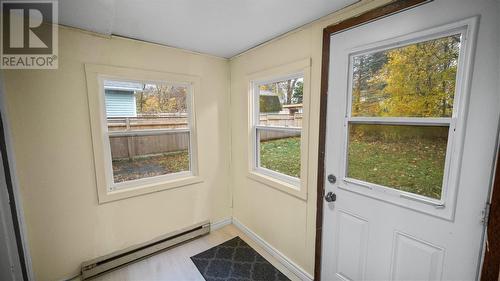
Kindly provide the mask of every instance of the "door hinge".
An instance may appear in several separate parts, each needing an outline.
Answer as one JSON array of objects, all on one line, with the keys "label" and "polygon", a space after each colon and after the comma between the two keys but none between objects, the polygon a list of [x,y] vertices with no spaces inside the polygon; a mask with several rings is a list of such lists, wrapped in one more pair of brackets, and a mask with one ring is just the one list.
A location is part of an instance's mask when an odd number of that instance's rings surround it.
[{"label": "door hinge", "polygon": [[488,224],[490,212],[491,203],[486,203],[486,204],[482,212],[482,217],[481,221],[486,227]]}]

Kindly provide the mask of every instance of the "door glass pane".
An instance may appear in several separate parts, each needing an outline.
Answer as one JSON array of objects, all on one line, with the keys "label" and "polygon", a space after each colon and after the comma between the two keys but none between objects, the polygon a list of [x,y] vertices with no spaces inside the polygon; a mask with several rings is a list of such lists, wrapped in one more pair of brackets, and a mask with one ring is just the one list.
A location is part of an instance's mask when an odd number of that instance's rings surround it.
[{"label": "door glass pane", "polygon": [[457,69],[461,43],[461,35],[459,34],[376,52],[368,54],[353,56],[352,61],[352,116],[371,117],[452,117]]},{"label": "door glass pane", "polygon": [[443,181],[444,169],[449,127],[445,126],[373,125],[349,124],[348,162],[347,177],[392,188],[440,200]]},{"label": "door glass pane", "polygon": [[302,127],[303,103],[303,77],[293,78],[272,83],[259,85],[259,121],[258,125],[266,126],[285,127]]},{"label": "door glass pane", "polygon": [[259,146],[259,159],[260,167],[264,168],[293,177],[300,178],[300,172],[301,164],[300,160],[301,156],[300,149],[300,139],[301,135],[300,131],[294,130],[289,131],[277,130],[263,130],[257,129],[257,138]]},{"label": "door glass pane", "polygon": [[165,133],[133,136],[116,134],[110,137],[110,143],[112,160],[113,178],[115,183],[175,173],[190,170],[189,151],[189,132],[167,132]]}]

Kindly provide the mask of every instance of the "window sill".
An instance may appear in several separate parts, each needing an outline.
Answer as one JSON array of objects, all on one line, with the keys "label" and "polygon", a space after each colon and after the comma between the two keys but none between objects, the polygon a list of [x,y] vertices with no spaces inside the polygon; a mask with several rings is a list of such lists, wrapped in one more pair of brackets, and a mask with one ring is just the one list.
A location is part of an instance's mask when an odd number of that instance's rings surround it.
[{"label": "window sill", "polygon": [[280,180],[268,175],[259,172],[254,170],[249,172],[247,176],[248,178],[276,189],[305,201],[307,200],[307,194],[305,191],[305,189],[287,182]]},{"label": "window sill", "polygon": [[197,184],[203,182],[202,178],[198,176],[189,175],[189,176],[167,180],[160,182],[155,183],[143,184],[136,186],[127,188],[119,189],[111,191],[99,192],[98,197],[99,204],[120,200],[128,198],[166,190],[171,189]]}]

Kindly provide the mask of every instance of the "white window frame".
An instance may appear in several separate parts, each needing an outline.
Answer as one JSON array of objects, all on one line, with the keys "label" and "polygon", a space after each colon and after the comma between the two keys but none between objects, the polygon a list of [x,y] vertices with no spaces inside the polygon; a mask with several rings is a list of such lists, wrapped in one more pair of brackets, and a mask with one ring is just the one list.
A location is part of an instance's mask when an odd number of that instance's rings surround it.
[{"label": "white window frame", "polygon": [[[249,88],[249,166],[248,177],[266,185],[280,190],[304,200],[307,199],[308,153],[308,135],[310,90],[310,58],[276,67],[255,73],[248,76]],[[293,78],[303,78],[304,87],[303,98],[302,128],[296,127],[283,127],[259,125],[260,118],[259,99],[260,94],[259,87],[260,85],[273,83]],[[301,138],[300,149],[301,153],[300,158],[301,163],[300,178],[298,178],[274,171],[260,166],[260,143],[257,132],[260,131],[270,130],[275,131],[301,131]]]},{"label": "white window frame", "polygon": [[255,150],[253,157],[254,157],[255,171],[274,178],[292,185],[298,188],[300,187],[300,178],[295,177],[266,168],[260,166],[260,140],[258,131],[274,131],[299,132],[302,136],[302,128],[298,127],[290,127],[272,126],[260,125],[260,86],[262,85],[271,84],[292,79],[304,78],[304,74],[300,72],[285,76],[277,77],[271,80],[257,81],[253,82],[253,103],[254,114],[253,127],[252,131],[255,138],[254,146]]},{"label": "white window frame", "polygon": [[[344,140],[342,156],[340,162],[342,183],[339,188],[358,193],[408,208],[424,212],[436,216],[451,220],[454,214],[463,148],[463,141],[465,133],[465,126],[471,76],[471,70],[477,25],[477,17],[403,36],[355,48],[349,54],[349,70],[346,107],[343,133]],[[461,47],[458,62],[452,118],[400,117],[352,117],[352,82],[353,57],[400,47],[457,34],[461,34]],[[353,178],[347,176],[348,166],[349,124],[392,125],[435,126],[448,126],[449,130],[442,187],[442,194],[440,200]]]},{"label": "white window frame", "polygon": [[[103,203],[149,193],[197,183],[202,181],[198,174],[197,155],[196,126],[194,95],[199,87],[199,78],[194,76],[133,69],[110,66],[94,65],[86,64],[85,69],[87,77],[88,95],[94,153],[94,159],[99,203]],[[155,84],[159,85],[164,84],[188,87],[187,97],[188,129],[154,129],[135,131],[108,131],[105,103],[104,84],[105,80],[123,81]],[[110,136],[132,135],[136,136],[151,135],[182,132],[189,132],[189,171],[185,171],[115,183],[113,176],[110,142]]]}]

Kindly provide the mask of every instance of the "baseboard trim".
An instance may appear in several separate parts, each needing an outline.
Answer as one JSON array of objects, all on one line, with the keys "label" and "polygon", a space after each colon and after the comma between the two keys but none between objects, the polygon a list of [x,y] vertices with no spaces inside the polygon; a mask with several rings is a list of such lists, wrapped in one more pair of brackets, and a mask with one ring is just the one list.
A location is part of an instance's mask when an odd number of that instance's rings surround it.
[{"label": "baseboard trim", "polygon": [[212,222],[211,225],[211,231],[220,229],[221,228],[228,225],[232,224],[232,218],[230,217],[228,218],[222,219],[218,221]]},{"label": "baseboard trim", "polygon": [[[277,259],[280,263],[293,273],[300,279],[304,281],[313,281],[313,277],[303,269],[292,261],[287,257],[272,246],[266,241],[259,236],[238,220],[234,218],[229,217],[229,218],[222,219],[211,223],[211,231],[217,230],[226,226],[232,224],[244,233],[257,244],[261,247],[272,256]],[[61,280],[62,281],[76,281],[81,280],[79,274],[75,275]]]},{"label": "baseboard trim", "polygon": [[303,269],[292,261],[255,233],[237,219],[232,217],[232,223],[239,229],[271,255],[275,258],[284,266],[289,270],[295,274],[298,278],[304,281],[313,281],[313,276],[308,273]]}]

